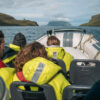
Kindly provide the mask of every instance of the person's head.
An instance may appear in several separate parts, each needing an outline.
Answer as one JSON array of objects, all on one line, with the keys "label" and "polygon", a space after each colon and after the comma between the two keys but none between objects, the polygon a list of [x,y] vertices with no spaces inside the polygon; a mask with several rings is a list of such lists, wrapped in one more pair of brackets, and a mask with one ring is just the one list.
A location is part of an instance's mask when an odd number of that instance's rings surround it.
[{"label": "person's head", "polygon": [[21,33],[17,33],[14,38],[13,40],[13,44],[14,44],[21,47],[22,49],[26,44],[26,40],[25,36]]},{"label": "person's head", "polygon": [[48,36],[47,44],[48,46],[55,45],[60,45],[60,40],[55,36],[50,36],[49,38]]},{"label": "person's head", "polygon": [[16,57],[15,60],[16,71],[21,71],[24,64],[28,61],[36,57],[42,57],[48,59],[46,51],[44,45],[43,45],[38,42],[35,42],[31,43],[27,45],[20,51],[19,52]]},{"label": "person's head", "polygon": [[48,30],[50,31],[47,31],[47,35],[52,35],[52,30]]},{"label": "person's head", "polygon": [[2,57],[3,53],[5,40],[4,39],[4,35],[2,31],[0,31],[0,57]]}]

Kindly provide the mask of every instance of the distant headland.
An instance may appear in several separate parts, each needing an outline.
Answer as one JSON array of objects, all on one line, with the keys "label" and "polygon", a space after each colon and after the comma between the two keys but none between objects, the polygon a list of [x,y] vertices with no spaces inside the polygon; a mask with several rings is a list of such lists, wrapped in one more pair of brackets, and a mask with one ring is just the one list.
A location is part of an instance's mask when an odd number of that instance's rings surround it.
[{"label": "distant headland", "polygon": [[89,22],[87,23],[82,24],[79,26],[100,26],[100,14],[99,14],[92,16]]},{"label": "distant headland", "polygon": [[0,14],[0,26],[38,26],[37,22],[28,20],[23,19],[25,20],[17,20],[13,17],[9,15],[1,13]]},{"label": "distant headland", "polygon": [[53,20],[55,21],[51,21],[46,25],[51,26],[71,26],[71,24],[69,22],[65,21],[59,21]]}]

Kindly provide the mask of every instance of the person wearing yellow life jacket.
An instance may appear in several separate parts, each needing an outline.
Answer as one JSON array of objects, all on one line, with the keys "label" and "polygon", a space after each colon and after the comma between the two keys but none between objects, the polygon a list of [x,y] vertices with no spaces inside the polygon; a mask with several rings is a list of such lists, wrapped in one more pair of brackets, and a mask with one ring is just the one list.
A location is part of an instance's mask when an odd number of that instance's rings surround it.
[{"label": "person wearing yellow life jacket", "polygon": [[[13,76],[15,72],[15,69],[13,68],[6,67],[6,65],[2,62],[1,57],[3,56],[4,44],[5,44],[4,35],[2,31],[0,31],[0,94],[0,100],[9,100],[10,98],[9,99],[10,93],[9,89],[11,82],[12,84],[13,78]],[[6,91],[3,90],[4,92],[1,91],[2,89],[1,88],[3,88],[4,86],[5,88],[4,87],[5,90]],[[4,84],[2,84],[3,81]]]},{"label": "person wearing yellow life jacket", "polygon": [[16,55],[20,50],[22,48],[26,45],[26,40],[25,36],[21,33],[17,33],[14,38],[13,41],[13,43],[11,44],[9,44],[9,46],[5,48],[2,59],[5,64],[10,67],[14,67],[14,62]]},{"label": "person wearing yellow life jacket", "polygon": [[49,38],[48,36],[47,45],[48,47],[46,49],[48,58],[49,57],[50,58],[63,60],[66,66],[66,71],[68,72],[70,68],[70,64],[73,59],[73,57],[71,56],[72,55],[67,52],[61,47],[60,46],[60,40],[55,36],[50,36]]},{"label": "person wearing yellow life jacket", "polygon": [[[1,68],[0,71],[0,78],[3,80],[4,84],[4,85],[0,87],[5,87],[5,89],[4,93],[1,93],[1,90],[0,93],[2,95],[3,95],[2,99],[0,99],[1,100],[10,100],[11,96],[10,98],[10,85],[13,81],[13,77],[15,73],[15,68],[5,67],[6,68]],[[0,85],[1,85],[1,84],[0,83]]]},{"label": "person wearing yellow life jacket", "polygon": [[26,82],[28,81],[33,82],[39,85],[48,84],[52,86],[55,92],[55,93],[57,100],[62,100],[62,96],[63,90],[65,87],[70,85],[70,84],[66,79],[62,73],[60,72],[61,68],[61,67],[53,63],[47,56],[47,52],[45,51],[45,47],[41,44],[38,42],[34,42],[29,44],[19,52],[15,59],[16,73],[14,76],[13,81],[26,81]]},{"label": "person wearing yellow life jacket", "polygon": [[5,42],[4,38],[4,34],[0,29],[0,68],[6,67],[6,66],[2,61],[1,57],[3,56],[4,46]]}]

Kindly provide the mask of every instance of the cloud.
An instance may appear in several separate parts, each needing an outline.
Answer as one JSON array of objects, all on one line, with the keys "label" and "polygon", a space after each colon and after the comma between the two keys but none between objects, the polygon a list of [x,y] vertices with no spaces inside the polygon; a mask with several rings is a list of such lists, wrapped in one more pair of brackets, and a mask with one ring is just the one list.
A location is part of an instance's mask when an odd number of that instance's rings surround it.
[{"label": "cloud", "polygon": [[0,9],[4,9],[11,8],[14,3],[14,1],[12,0],[0,0]]},{"label": "cloud", "polygon": [[57,20],[62,21],[71,21],[67,18],[57,18]]},{"label": "cloud", "polygon": [[[57,20],[63,20],[70,21],[72,24],[81,23],[90,19],[92,15],[94,15],[100,13],[100,0],[91,0],[93,1],[89,0],[0,0],[0,12],[2,12],[13,16],[18,19],[24,19],[22,18],[33,19],[31,20],[36,19],[37,22],[38,20],[38,23],[45,23],[49,21],[50,20],[56,19]],[[76,21],[77,19],[77,23]]]},{"label": "cloud", "polygon": [[39,25],[47,25],[49,23],[44,21],[43,22],[39,22]]},{"label": "cloud", "polygon": [[71,21],[67,18],[62,17],[58,17],[58,18],[51,19],[53,20],[64,21],[69,21],[67,22]]},{"label": "cloud", "polygon": [[20,13],[22,14],[12,14],[13,16],[20,17],[33,18],[43,18],[45,16],[41,13],[42,14],[36,13],[35,14],[29,13],[30,14],[25,13]]}]

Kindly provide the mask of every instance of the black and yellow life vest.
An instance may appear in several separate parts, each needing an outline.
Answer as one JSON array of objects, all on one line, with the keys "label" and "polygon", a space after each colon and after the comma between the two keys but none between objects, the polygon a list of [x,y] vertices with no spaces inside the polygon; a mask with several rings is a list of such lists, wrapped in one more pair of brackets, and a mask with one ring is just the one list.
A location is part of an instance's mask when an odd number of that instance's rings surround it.
[{"label": "black and yellow life vest", "polygon": [[3,55],[2,59],[5,64],[10,67],[14,67],[14,63],[13,65],[14,62],[14,58],[15,60],[16,55],[18,52],[19,50],[20,52],[20,47],[16,45],[12,44],[10,44],[9,47],[6,48],[3,54]]}]

